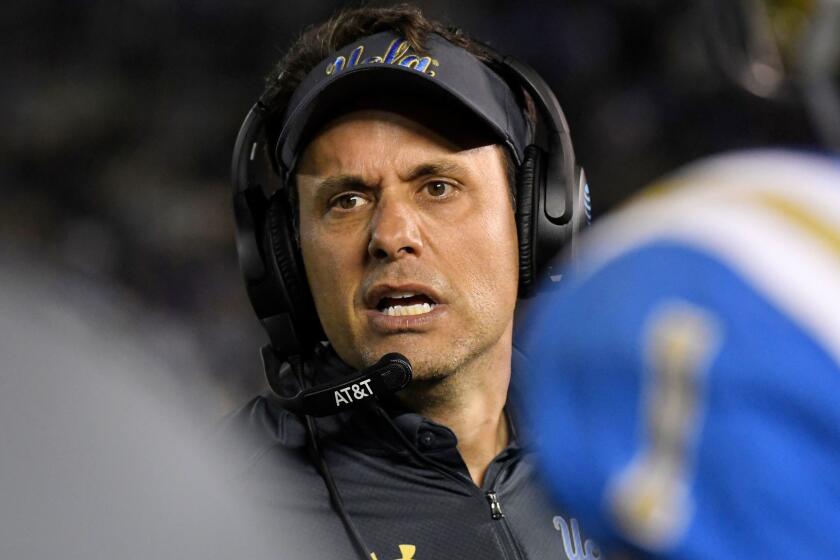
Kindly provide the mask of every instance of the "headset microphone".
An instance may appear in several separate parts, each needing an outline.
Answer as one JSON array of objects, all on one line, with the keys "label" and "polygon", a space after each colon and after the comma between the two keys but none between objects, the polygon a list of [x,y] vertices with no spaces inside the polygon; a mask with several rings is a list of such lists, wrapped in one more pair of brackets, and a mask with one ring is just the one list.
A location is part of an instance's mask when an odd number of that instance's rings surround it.
[{"label": "headset microphone", "polygon": [[295,413],[318,417],[333,415],[354,407],[373,398],[377,398],[394,393],[406,387],[412,379],[412,368],[407,358],[400,353],[390,353],[385,355],[376,363],[360,371],[353,377],[337,382],[328,383],[304,390],[292,397],[281,396],[279,385],[279,380],[269,375],[269,384],[277,399],[287,410]]}]

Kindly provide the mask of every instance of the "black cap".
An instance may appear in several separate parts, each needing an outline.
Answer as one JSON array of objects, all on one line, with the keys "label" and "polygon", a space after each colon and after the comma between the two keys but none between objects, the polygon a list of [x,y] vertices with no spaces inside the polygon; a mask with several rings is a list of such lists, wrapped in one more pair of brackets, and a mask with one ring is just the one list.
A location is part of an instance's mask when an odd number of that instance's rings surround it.
[{"label": "black cap", "polygon": [[450,43],[438,35],[431,33],[426,41],[424,54],[415,53],[406,40],[392,32],[384,32],[363,38],[341,48],[316,66],[303,80],[290,99],[276,148],[277,161],[286,175],[293,169],[313,123],[323,123],[330,113],[341,109],[343,101],[368,96],[386,100],[393,91],[389,104],[398,104],[408,90],[413,95],[405,100],[410,103],[430,103],[433,107],[453,104],[466,109],[488,127],[497,138],[510,149],[518,165],[530,140],[529,125],[511,89],[499,75],[469,52]]}]

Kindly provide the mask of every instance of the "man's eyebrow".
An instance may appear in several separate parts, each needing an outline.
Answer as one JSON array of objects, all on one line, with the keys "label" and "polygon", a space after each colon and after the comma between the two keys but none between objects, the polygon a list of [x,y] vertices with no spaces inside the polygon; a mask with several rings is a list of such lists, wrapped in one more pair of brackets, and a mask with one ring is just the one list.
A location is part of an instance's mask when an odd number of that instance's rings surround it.
[{"label": "man's eyebrow", "polygon": [[372,187],[365,182],[363,178],[357,175],[351,175],[343,174],[341,175],[331,176],[320,182],[317,186],[317,191],[322,192],[332,192],[346,190],[368,190]]},{"label": "man's eyebrow", "polygon": [[[440,160],[442,161],[424,162],[410,169],[402,180],[412,181],[422,177],[439,175],[443,176],[462,175],[467,174],[467,168],[460,163],[448,160]],[[346,190],[370,190],[373,186],[366,182],[360,175],[342,174],[328,177],[318,184],[316,190],[320,192],[332,192]]]},{"label": "man's eyebrow", "polygon": [[457,162],[449,160],[442,160],[440,161],[428,162],[417,165],[408,172],[404,178],[407,181],[412,181],[422,177],[439,175],[442,176],[463,175],[467,173],[467,168],[463,165]]}]

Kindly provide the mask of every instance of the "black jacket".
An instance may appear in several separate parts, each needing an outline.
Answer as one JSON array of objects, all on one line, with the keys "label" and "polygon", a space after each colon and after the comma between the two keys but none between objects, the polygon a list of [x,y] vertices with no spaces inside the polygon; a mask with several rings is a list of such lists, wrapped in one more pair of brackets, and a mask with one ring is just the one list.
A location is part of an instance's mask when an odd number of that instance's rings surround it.
[{"label": "black jacket", "polygon": [[[527,559],[531,560],[599,558],[596,544],[582,537],[576,521],[560,513],[551,505],[534,472],[534,452],[508,405],[508,415],[511,419],[511,443],[490,464],[482,487],[475,486],[457,449],[455,435],[447,428],[388,402],[316,420],[319,455],[311,451],[304,422],[266,395],[253,399],[229,418],[228,428],[247,443],[246,457],[237,470],[255,498],[278,516],[278,531],[288,532],[290,547],[280,558],[352,559],[362,556],[349,535],[355,532],[378,560]],[[334,356],[322,357],[307,369],[307,377],[318,383],[352,372]],[[318,466],[323,458],[338,494],[332,498]],[[298,388],[289,374],[290,394]]]}]

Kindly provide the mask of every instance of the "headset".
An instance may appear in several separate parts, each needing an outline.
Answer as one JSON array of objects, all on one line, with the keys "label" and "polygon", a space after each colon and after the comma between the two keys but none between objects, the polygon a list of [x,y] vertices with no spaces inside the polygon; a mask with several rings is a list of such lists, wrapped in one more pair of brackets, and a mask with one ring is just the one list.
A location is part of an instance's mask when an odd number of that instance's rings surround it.
[{"label": "headset", "polygon": [[[284,113],[285,107],[270,109],[268,89],[252,107],[241,126],[234,148],[232,167],[233,197],[238,258],[251,304],[269,337],[270,344],[262,349],[265,364],[287,356],[312,354],[326,338],[320,324],[308,284],[297,240],[288,193],[265,133],[269,116]],[[538,289],[549,289],[560,279],[552,264],[553,257],[564,248],[573,253],[576,234],[591,221],[591,203],[585,174],[575,159],[567,122],[559,103],[546,82],[529,66],[509,56],[502,56],[483,44],[492,61],[485,63],[515,91],[524,90],[531,98],[539,115],[531,141],[517,170],[515,214],[519,241],[519,297],[530,297]]]}]

